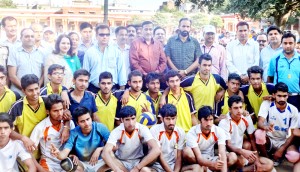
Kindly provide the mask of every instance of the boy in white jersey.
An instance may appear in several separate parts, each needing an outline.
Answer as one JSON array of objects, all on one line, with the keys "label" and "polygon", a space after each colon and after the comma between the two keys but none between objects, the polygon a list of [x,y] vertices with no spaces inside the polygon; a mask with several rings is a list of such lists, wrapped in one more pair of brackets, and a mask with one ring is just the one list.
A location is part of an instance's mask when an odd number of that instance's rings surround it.
[{"label": "boy in white jersey", "polygon": [[0,113],[0,171],[11,172],[18,172],[17,158],[19,157],[27,167],[29,172],[35,172],[36,168],[30,154],[26,151],[21,141],[15,140],[11,140],[9,136],[10,136],[10,134],[13,129],[13,123],[8,113]]},{"label": "boy in white jersey", "polygon": [[[273,95],[274,101],[264,101],[261,106],[258,115],[258,126],[259,130],[256,132],[256,136],[260,135],[260,138],[257,137],[257,142],[262,156],[268,157],[269,156],[274,158],[274,166],[279,165],[280,160],[286,152],[289,153],[289,151],[297,151],[296,147],[291,143],[294,139],[293,129],[297,128],[298,122],[298,111],[296,107],[288,103],[287,104],[288,94],[288,86],[284,83],[280,82],[275,85],[275,89]],[[288,157],[287,160],[291,161]]]},{"label": "boy in white jersey", "polygon": [[[163,123],[155,125],[156,126],[151,127],[150,131],[154,138],[159,141],[162,153],[159,157],[159,161],[155,162],[151,168],[156,170],[158,172],[166,171],[170,171],[179,172],[182,166],[182,151],[184,147],[185,137],[185,132],[179,127],[175,126],[177,118],[177,111],[176,107],[172,104],[165,104],[160,110],[160,114]],[[198,172],[202,170],[198,164],[194,164],[191,169],[193,171]]]},{"label": "boy in white jersey", "polygon": [[70,127],[64,126],[63,121],[63,101],[61,97],[57,94],[50,94],[45,101],[46,110],[48,117],[43,120],[38,124],[36,126],[32,132],[30,138],[35,144],[38,148],[39,145],[42,154],[39,163],[41,167],[45,170],[52,172],[58,172],[63,170],[60,166],[60,161],[51,155],[50,148],[52,144],[59,148],[62,146],[61,135],[64,128],[72,129],[75,127],[73,122],[70,120]]},{"label": "boy in white jersey", "polygon": [[[249,116],[243,117],[243,101],[241,97],[237,95],[233,95],[228,99],[228,103],[229,111],[227,115],[227,118],[220,121],[219,126],[220,128],[224,129],[226,136],[226,145],[228,151],[236,153],[238,156],[238,160],[236,164],[237,168],[243,168],[243,171],[254,171],[255,169],[259,171],[271,171],[273,168],[273,162],[266,158],[258,156],[254,136],[254,131],[255,131],[251,117]],[[244,138],[244,134],[247,129],[248,138]],[[255,166],[251,165],[255,163]]]},{"label": "boy in white jersey", "polygon": [[[124,171],[124,172],[129,171],[133,172],[138,171],[150,171],[146,166],[152,162],[159,156],[161,152],[157,143],[154,139],[147,127],[141,124],[136,122],[136,110],[131,106],[125,106],[120,110],[119,115],[122,123],[116,128],[112,131],[106,144],[103,151],[102,157],[106,164],[115,172]],[[143,150],[143,143],[147,143],[149,150],[147,155],[144,155]],[[114,149],[116,150],[114,154]]]},{"label": "boy in white jersey", "polygon": [[[226,155],[225,139],[226,141],[225,133],[222,129],[213,124],[214,120],[213,111],[210,106],[204,106],[198,110],[198,119],[201,123],[191,128],[187,134],[186,138],[187,144],[186,142],[187,147],[183,150],[183,157],[185,161],[189,164],[198,164],[205,167],[207,171],[214,170],[225,172],[227,171],[227,167],[233,165],[237,161],[237,157],[235,153],[229,153]],[[218,152],[219,156],[215,156],[214,147],[217,142],[218,146]]]}]

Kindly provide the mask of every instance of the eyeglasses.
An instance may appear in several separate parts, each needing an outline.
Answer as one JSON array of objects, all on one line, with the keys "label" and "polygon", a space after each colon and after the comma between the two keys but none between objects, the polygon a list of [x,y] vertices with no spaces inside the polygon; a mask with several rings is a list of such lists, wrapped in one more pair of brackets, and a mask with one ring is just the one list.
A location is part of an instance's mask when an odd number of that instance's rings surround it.
[{"label": "eyeglasses", "polygon": [[51,74],[53,75],[60,76],[64,76],[66,74],[63,73],[55,72]]},{"label": "eyeglasses", "polygon": [[99,33],[98,35],[101,37],[105,37],[103,36],[109,37],[111,35],[109,33],[105,34],[106,33]]},{"label": "eyeglasses", "polygon": [[264,40],[257,40],[257,42],[259,42],[260,44],[260,42],[264,43],[268,41]]}]

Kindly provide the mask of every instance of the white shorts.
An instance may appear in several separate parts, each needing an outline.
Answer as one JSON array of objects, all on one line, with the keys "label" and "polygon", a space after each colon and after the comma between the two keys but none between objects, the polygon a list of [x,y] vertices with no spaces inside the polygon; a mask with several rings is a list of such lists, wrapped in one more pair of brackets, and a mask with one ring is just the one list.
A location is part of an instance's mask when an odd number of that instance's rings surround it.
[{"label": "white shorts", "polygon": [[140,164],[138,163],[142,160],[140,159],[134,159],[130,160],[120,160],[121,162],[128,171],[132,170],[137,164]]},{"label": "white shorts", "polygon": [[278,149],[287,141],[285,140],[276,140],[269,138],[270,140],[270,146],[268,151],[271,151],[273,149],[277,150]]},{"label": "white shorts", "polygon": [[39,163],[43,168],[48,170],[50,172],[60,172],[65,171],[61,168],[60,163],[61,162],[53,160],[49,158],[41,158],[39,162]]},{"label": "white shorts", "polygon": [[98,170],[99,169],[106,164],[105,163],[102,158],[101,160],[97,160],[99,161],[93,166],[89,164],[90,163],[85,161],[85,162],[80,161],[84,167],[84,171],[87,172],[97,172]]}]

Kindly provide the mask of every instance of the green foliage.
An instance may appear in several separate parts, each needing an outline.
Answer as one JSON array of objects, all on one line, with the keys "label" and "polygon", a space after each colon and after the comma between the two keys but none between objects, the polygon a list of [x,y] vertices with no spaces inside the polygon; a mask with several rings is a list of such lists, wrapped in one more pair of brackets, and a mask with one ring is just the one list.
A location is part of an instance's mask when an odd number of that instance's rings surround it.
[{"label": "green foliage", "polygon": [[201,13],[197,13],[197,14],[191,17],[191,19],[193,23],[192,25],[193,27],[198,29],[199,28],[200,28],[205,25],[208,25],[210,22],[209,16],[205,14]]},{"label": "green foliage", "polygon": [[213,16],[210,21],[210,24],[216,27],[217,28],[222,28],[224,24],[222,18],[219,16]]},{"label": "green foliage", "polygon": [[17,7],[13,2],[12,0],[0,0],[0,7],[3,8],[16,8]]},{"label": "green foliage", "polygon": [[[225,4],[223,3],[227,0],[189,0],[191,2],[199,6],[198,7],[198,8],[207,7],[209,11],[214,10],[214,9],[222,7]],[[175,1],[175,5],[178,6],[188,0],[176,0]]]},{"label": "green foliage", "polygon": [[137,15],[133,15],[131,18],[131,20],[127,23],[129,24],[140,25],[144,20],[145,22],[145,18],[142,17]]},{"label": "green foliage", "polygon": [[182,12],[176,11],[171,13],[167,12],[157,12],[152,18],[153,23],[157,26],[160,26],[165,28],[170,27],[177,27],[178,25],[178,21],[186,15]]}]

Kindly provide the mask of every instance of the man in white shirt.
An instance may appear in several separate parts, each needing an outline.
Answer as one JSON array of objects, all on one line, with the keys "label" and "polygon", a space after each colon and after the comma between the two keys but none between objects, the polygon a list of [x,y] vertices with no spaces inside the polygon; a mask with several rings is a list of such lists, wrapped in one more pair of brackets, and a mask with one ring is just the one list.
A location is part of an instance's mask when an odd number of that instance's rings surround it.
[{"label": "man in white shirt", "polygon": [[[214,120],[213,111],[210,106],[204,106],[199,109],[198,114],[198,118],[201,123],[191,128],[187,134],[186,139],[186,146],[188,146],[184,149],[183,156],[184,160],[189,164],[198,164],[205,167],[206,171],[215,170],[221,171],[226,172],[228,168],[227,167],[231,166],[236,163],[237,157],[235,153],[226,153],[226,148],[225,143],[226,139],[224,130],[217,126],[213,124]],[[214,148],[215,144],[218,144],[218,156],[215,156]]]},{"label": "man in white shirt", "polygon": [[237,24],[236,29],[237,27],[237,39],[232,41],[228,43],[226,48],[227,52],[227,57],[226,62],[229,73],[236,73],[240,75],[242,80],[242,84],[247,84],[249,79],[247,75],[247,69],[252,66],[259,65],[259,44],[255,41],[252,39],[248,39],[249,33],[249,24],[246,22],[242,21]]},{"label": "man in white shirt", "polygon": [[275,85],[275,90],[273,94],[274,101],[264,101],[261,106],[258,115],[258,126],[259,130],[257,131],[255,137],[261,140],[255,140],[259,147],[261,155],[267,157],[273,157],[274,161],[274,166],[279,165],[280,161],[285,153],[288,154],[289,151],[298,151],[292,143],[294,137],[293,130],[298,127],[298,111],[296,107],[291,104],[287,103],[288,95],[288,86],[280,81],[279,83]]},{"label": "man in white shirt", "polygon": [[[254,133],[255,129],[253,125],[251,117],[249,116],[243,117],[243,101],[241,97],[237,95],[233,95],[228,99],[228,103],[229,111],[227,115],[227,118],[220,121],[219,126],[225,131],[226,137],[226,144],[228,152],[235,152],[238,156],[238,160],[236,164],[237,168],[242,168],[243,171],[254,171],[255,169],[259,169],[262,171],[271,171],[273,168],[273,162],[266,158],[258,156],[254,137]],[[244,138],[244,134],[247,129],[248,138]]]},{"label": "man in white shirt", "polygon": [[[165,104],[160,110],[160,114],[162,118],[163,123],[155,125],[151,127],[150,131],[153,137],[159,142],[162,154],[159,157],[159,161],[156,161],[151,168],[156,170],[158,172],[166,171],[170,171],[179,172],[182,167],[182,153],[184,146],[185,138],[185,134],[184,130],[176,126],[175,126],[177,118],[177,111],[176,107],[172,104]],[[186,169],[181,171],[190,170],[197,172],[203,169],[197,164],[193,164],[190,169]]]},{"label": "man in white shirt", "polygon": [[29,172],[35,172],[36,168],[33,161],[31,156],[25,149],[21,141],[17,140],[11,140],[9,136],[13,129],[13,123],[8,113],[0,113],[0,167],[1,171],[10,172],[18,172],[17,158],[19,157],[27,167]]},{"label": "man in white shirt", "polygon": [[[136,122],[136,110],[131,106],[124,106],[119,113],[122,123],[116,128],[112,131],[102,153],[102,157],[106,164],[114,171],[129,171],[133,172],[146,170],[149,168],[145,166],[147,166],[157,158],[158,158],[161,152],[159,147],[157,143],[146,126]],[[147,144],[149,150],[147,155],[144,155],[143,148],[143,143]],[[117,150],[114,152],[115,148]]]},{"label": "man in white shirt", "polygon": [[43,169],[51,172],[62,171],[62,169],[60,166],[60,160],[52,156],[50,150],[51,145],[52,143],[55,147],[62,148],[62,143],[61,136],[64,128],[72,129],[75,127],[73,122],[70,120],[70,127],[64,126],[63,119],[64,112],[63,107],[63,101],[61,97],[57,94],[50,94],[45,101],[45,105],[48,117],[43,120],[38,124],[36,126],[33,130],[31,134],[30,139],[34,142],[36,147],[40,146],[39,147],[42,154],[39,163]]}]

